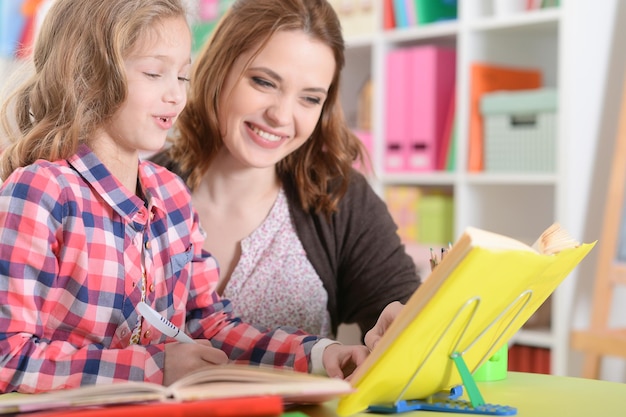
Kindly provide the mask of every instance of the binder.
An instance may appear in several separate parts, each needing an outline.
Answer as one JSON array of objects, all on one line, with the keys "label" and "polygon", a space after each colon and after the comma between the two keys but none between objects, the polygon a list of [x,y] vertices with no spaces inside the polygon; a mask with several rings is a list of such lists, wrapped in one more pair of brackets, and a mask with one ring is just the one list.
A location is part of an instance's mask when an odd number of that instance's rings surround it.
[{"label": "binder", "polygon": [[406,87],[409,76],[409,54],[404,47],[388,52],[385,59],[386,68],[385,97],[385,143],[384,170],[389,173],[402,172],[406,170],[406,157],[408,146],[408,92]]},{"label": "binder", "polygon": [[455,88],[456,68],[456,51],[451,48],[445,48],[431,45],[408,48],[410,73],[407,88],[409,95],[407,170],[413,172],[434,171],[437,167],[438,149],[444,141],[444,134],[446,127],[446,120],[450,111],[450,105]]},{"label": "binder", "polygon": [[448,162],[451,157],[452,145],[454,133],[454,126],[456,114],[456,88],[454,88],[452,92],[445,119],[444,124],[443,132],[439,146],[437,148],[437,155],[436,170],[448,170]]}]

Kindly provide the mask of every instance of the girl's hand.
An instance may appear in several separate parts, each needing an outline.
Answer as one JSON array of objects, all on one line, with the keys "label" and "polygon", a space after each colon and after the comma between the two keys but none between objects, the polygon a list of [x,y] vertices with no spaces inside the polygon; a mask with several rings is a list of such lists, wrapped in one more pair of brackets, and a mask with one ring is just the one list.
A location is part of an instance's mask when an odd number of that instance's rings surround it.
[{"label": "girl's hand", "polygon": [[208,365],[216,365],[228,363],[228,357],[224,352],[216,348],[212,347],[210,341],[197,339],[195,343],[166,343],[165,348],[164,377],[163,384],[167,386],[186,375]]}]

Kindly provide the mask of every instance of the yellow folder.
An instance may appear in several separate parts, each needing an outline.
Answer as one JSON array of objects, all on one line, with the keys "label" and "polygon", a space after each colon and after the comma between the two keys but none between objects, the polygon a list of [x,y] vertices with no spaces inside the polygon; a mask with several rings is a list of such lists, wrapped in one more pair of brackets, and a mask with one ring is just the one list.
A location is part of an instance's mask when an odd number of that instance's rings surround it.
[{"label": "yellow folder", "polygon": [[463,382],[451,357],[454,353],[461,355],[471,373],[510,339],[589,252],[596,243],[579,244],[556,224],[546,230],[534,245],[530,246],[509,237],[474,228],[468,228],[410,299],[366,360],[354,373],[351,381],[356,391],[340,399],[337,412],[342,416],[350,415],[367,409],[370,405],[387,404],[402,400],[424,399],[440,391],[447,390]]}]

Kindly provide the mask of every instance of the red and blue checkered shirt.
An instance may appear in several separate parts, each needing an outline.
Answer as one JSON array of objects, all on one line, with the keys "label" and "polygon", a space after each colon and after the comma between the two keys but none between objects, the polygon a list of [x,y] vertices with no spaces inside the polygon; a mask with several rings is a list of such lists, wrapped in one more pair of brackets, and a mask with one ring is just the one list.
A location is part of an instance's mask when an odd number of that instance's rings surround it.
[{"label": "red and blue checkered shirt", "polygon": [[207,338],[236,362],[289,367],[308,372],[311,348],[319,339],[288,328],[270,330],[258,329],[233,317],[230,303],[214,292],[218,279],[218,267],[213,257],[201,249],[204,238],[186,186],[176,175],[149,162],[140,161],[139,178],[145,201],[121,185],[85,144],[81,146],[77,154],[68,159],[53,162],[41,161],[15,171],[0,187],[0,391],[38,392],[96,384],[133,380],[162,383],[165,336],[146,321],[142,322],[139,344],[131,344],[131,334],[139,322],[135,307],[141,299],[142,255],[146,274],[145,301],[194,338]]}]

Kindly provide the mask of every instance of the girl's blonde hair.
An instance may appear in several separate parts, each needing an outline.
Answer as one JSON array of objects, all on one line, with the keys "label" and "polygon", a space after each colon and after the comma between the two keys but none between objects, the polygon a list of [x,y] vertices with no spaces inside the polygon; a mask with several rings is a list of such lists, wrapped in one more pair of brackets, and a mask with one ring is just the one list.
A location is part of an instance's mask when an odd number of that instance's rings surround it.
[{"label": "girl's blonde hair", "polygon": [[78,0],[56,0],[48,11],[40,29],[32,54],[33,73],[10,95],[1,108],[2,130],[10,144],[2,154],[0,162],[0,175],[3,180],[16,168],[30,164],[38,159],[55,160],[69,157],[76,152],[79,143],[86,140],[99,127],[111,117],[125,100],[127,93],[127,86],[123,60],[143,37],[154,33],[156,24],[166,18],[188,17],[181,0],[110,0],[100,1]]},{"label": "girl's blonde hair", "polygon": [[298,149],[278,163],[277,170],[281,178],[289,177],[295,182],[303,208],[330,214],[335,210],[338,202],[346,191],[353,161],[363,159],[364,151],[360,142],[347,126],[339,100],[340,74],[345,62],[344,43],[338,18],[331,5],[325,0],[236,0],[221,20],[210,40],[206,43],[193,64],[188,102],[177,123],[177,129],[169,155],[178,165],[190,188],[194,189],[223,144],[218,121],[218,101],[226,79],[239,55],[254,50],[252,58],[266,45],[272,35],[279,31],[301,31],[326,45],[332,50],[336,65],[335,71],[319,121],[311,137]]}]

